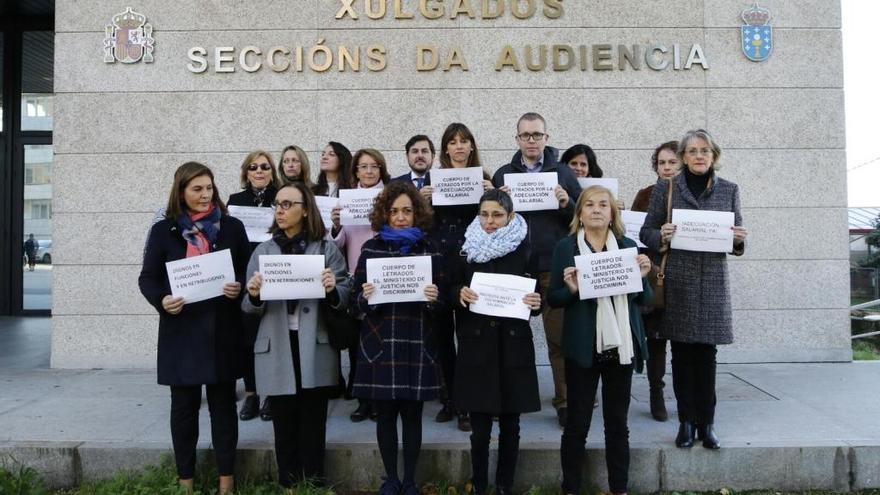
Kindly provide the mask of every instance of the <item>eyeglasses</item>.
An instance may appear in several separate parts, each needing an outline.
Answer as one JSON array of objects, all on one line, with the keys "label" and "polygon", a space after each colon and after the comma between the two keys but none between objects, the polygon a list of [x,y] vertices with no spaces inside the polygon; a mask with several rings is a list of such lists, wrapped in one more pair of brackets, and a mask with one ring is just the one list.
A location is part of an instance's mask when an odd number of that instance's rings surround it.
[{"label": "eyeglasses", "polygon": [[517,139],[518,138],[523,141],[533,141],[537,142],[543,140],[548,134],[537,132],[533,133],[522,133],[517,135]]},{"label": "eyeglasses", "polygon": [[261,163],[259,164],[253,163],[248,166],[248,170],[251,171],[256,171],[260,169],[264,171],[268,171],[272,168],[270,164],[266,163]]},{"label": "eyeglasses", "polygon": [[297,158],[286,158],[281,162],[286,165],[289,164],[301,164],[301,160]]},{"label": "eyeglasses", "polygon": [[356,167],[358,171],[369,171],[373,170],[376,171],[380,170],[380,167],[376,164],[361,164]]},{"label": "eyeglasses", "polygon": [[287,211],[291,209],[294,205],[304,205],[304,202],[300,201],[292,201],[284,200],[282,201],[274,201],[272,204],[273,207],[279,208],[283,211]]},{"label": "eyeglasses", "polygon": [[713,153],[712,149],[708,148],[696,149],[698,148],[691,148],[686,150],[686,154],[690,156],[704,155],[705,156],[711,156]]}]

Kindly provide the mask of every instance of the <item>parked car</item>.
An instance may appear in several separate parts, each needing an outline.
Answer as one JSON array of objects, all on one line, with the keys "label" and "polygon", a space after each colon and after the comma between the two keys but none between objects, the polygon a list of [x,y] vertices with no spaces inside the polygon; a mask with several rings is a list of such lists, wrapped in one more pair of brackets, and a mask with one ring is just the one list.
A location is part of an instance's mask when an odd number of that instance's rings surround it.
[{"label": "parked car", "polygon": [[52,240],[37,240],[38,246],[36,254],[36,259],[38,263],[48,264],[52,264]]}]

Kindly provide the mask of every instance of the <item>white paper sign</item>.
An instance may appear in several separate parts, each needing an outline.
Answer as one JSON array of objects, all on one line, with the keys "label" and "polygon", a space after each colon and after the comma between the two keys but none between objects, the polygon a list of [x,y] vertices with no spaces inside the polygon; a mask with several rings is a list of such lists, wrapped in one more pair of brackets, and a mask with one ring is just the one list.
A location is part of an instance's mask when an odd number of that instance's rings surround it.
[{"label": "white paper sign", "polygon": [[432,204],[436,206],[472,204],[477,204],[483,193],[483,172],[481,167],[435,169],[431,171],[431,184],[434,188],[432,196]]},{"label": "white paper sign", "polygon": [[274,209],[265,207],[250,207],[230,205],[227,208],[230,215],[240,220],[244,225],[247,235],[249,241],[254,243],[259,242],[263,242],[271,239],[271,235],[267,232],[272,225],[274,218]]},{"label": "white paper sign", "polygon": [[523,301],[523,297],[527,294],[535,292],[536,280],[528,278],[506,274],[497,274],[474,272],[469,288],[478,294],[478,300],[468,306],[471,312],[492,316],[516,318],[529,321],[531,310]]},{"label": "white paper sign", "polygon": [[636,248],[625,248],[617,251],[594,253],[574,257],[576,267],[580,299],[594,298],[639,292],[642,292],[643,288],[640,271],[637,260],[638,252]]},{"label": "white paper sign", "polygon": [[601,186],[610,190],[615,200],[619,199],[619,181],[615,178],[594,178],[588,177],[586,178],[579,178],[577,179],[582,189],[586,189],[592,186]]},{"label": "white paper sign", "polygon": [[510,194],[513,201],[515,211],[559,210],[559,203],[555,196],[555,188],[558,184],[558,177],[556,172],[545,172],[543,173],[520,173],[504,174],[504,184],[510,188]]},{"label": "white paper sign", "polygon": [[638,247],[644,248],[646,247],[639,239],[641,227],[643,226],[647,213],[628,210],[620,210],[621,218],[625,226],[626,236],[635,241]]},{"label": "white paper sign", "polygon": [[262,284],[259,297],[263,300],[282,300],[321,299],[325,297],[325,291],[321,283],[321,273],[324,268],[324,255],[259,255],[259,271],[262,276]]},{"label": "white paper sign", "polygon": [[733,232],[731,228],[734,224],[734,212],[709,211],[680,209],[672,209],[672,223],[676,225],[676,230],[672,238],[670,248],[691,251],[730,253],[733,249]]},{"label": "white paper sign", "polygon": [[334,197],[322,196],[315,196],[316,204],[320,212],[320,214],[325,226],[328,230],[332,228],[332,210],[339,204],[339,199]]},{"label": "white paper sign", "polygon": [[366,280],[375,285],[376,289],[368,301],[372,304],[427,301],[424,292],[425,287],[432,283],[432,261],[430,256],[407,256],[403,257],[379,258],[368,259],[366,263]]},{"label": "white paper sign", "polygon": [[381,193],[381,188],[366,188],[364,189],[344,189],[339,191],[339,205],[342,209],[340,215],[340,222],[342,226],[351,225],[370,225],[369,216],[373,208],[374,199]]},{"label": "white paper sign", "polygon": [[227,283],[236,281],[230,250],[226,249],[213,253],[167,262],[166,269],[173,297],[183,297],[186,304],[202,301],[223,295],[223,286]]}]

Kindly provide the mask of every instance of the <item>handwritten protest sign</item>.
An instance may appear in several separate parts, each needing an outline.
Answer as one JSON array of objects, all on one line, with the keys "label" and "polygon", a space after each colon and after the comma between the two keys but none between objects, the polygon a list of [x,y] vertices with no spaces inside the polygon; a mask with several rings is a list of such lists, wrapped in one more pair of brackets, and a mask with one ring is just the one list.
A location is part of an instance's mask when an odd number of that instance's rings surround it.
[{"label": "handwritten protest sign", "polygon": [[321,299],[325,297],[325,291],[321,283],[321,273],[324,268],[324,255],[259,255],[259,271],[262,276],[262,284],[259,297],[263,300],[282,300]]},{"label": "handwritten protest sign", "polygon": [[250,207],[230,205],[227,208],[230,215],[240,220],[244,224],[247,235],[249,241],[254,243],[261,242],[271,239],[271,235],[267,232],[272,225],[274,217],[274,209],[265,207]]},{"label": "handwritten protest sign", "polygon": [[351,225],[370,225],[369,216],[373,208],[374,201],[381,191],[381,188],[366,188],[364,189],[344,189],[339,191],[339,205],[342,209],[340,215],[340,222],[342,226]]},{"label": "handwritten protest sign", "polygon": [[332,228],[332,210],[340,203],[338,198],[323,196],[315,196],[315,200],[322,219],[325,226],[328,229]]},{"label": "handwritten protest sign", "polygon": [[202,301],[223,295],[223,286],[227,283],[236,281],[230,250],[226,249],[213,253],[167,262],[166,269],[173,297],[183,297],[186,304]]},{"label": "handwritten protest sign", "polygon": [[379,258],[368,259],[366,263],[366,280],[375,285],[376,289],[369,300],[369,304],[427,301],[424,292],[425,287],[432,283],[432,261],[430,256],[409,256],[405,257]]},{"label": "handwritten protest sign", "polygon": [[621,218],[625,226],[626,231],[625,235],[636,242],[637,246],[643,248],[647,247],[639,240],[641,227],[643,226],[647,213],[643,212],[638,212],[630,210],[620,210]]},{"label": "handwritten protest sign", "polygon": [[478,300],[468,306],[471,312],[492,316],[506,317],[528,320],[532,311],[523,301],[523,297],[527,294],[535,292],[536,280],[528,278],[505,274],[497,274],[474,272],[469,288],[478,294]]},{"label": "handwritten protest sign", "polygon": [[727,212],[678,209],[672,209],[672,223],[676,225],[676,230],[672,238],[670,248],[691,251],[730,253],[733,249],[733,232],[731,228],[734,224],[734,212]]},{"label": "handwritten protest sign", "polygon": [[510,194],[514,204],[514,211],[555,210],[559,208],[559,203],[555,196],[555,188],[558,184],[558,177],[556,172],[547,172],[545,173],[522,173],[504,174],[504,184],[510,188]]},{"label": "handwritten protest sign", "polygon": [[604,187],[610,190],[614,200],[619,199],[619,181],[615,178],[597,178],[588,177],[577,179],[582,189],[587,189],[587,188],[595,185]]},{"label": "handwritten protest sign", "polygon": [[481,167],[471,167],[467,168],[459,168],[437,169],[431,171],[431,179],[434,190],[432,196],[432,205],[437,206],[471,204],[477,204],[483,193],[483,172]]},{"label": "handwritten protest sign", "polygon": [[577,270],[577,277],[580,299],[594,298],[639,292],[643,290],[640,271],[637,260],[638,253],[636,248],[628,248],[614,251],[575,256],[574,259]]}]

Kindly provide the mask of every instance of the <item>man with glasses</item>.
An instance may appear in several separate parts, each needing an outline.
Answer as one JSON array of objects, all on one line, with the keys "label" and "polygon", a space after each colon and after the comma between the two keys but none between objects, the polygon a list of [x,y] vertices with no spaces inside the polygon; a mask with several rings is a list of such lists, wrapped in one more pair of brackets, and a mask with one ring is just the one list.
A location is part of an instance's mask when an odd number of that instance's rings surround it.
[{"label": "man with glasses", "polygon": [[[550,278],[551,259],[556,243],[568,234],[569,225],[574,213],[574,205],[582,189],[568,166],[561,166],[557,163],[558,150],[547,145],[549,138],[544,117],[531,111],[521,116],[517,123],[516,141],[519,148],[509,163],[499,168],[494,175],[492,181],[495,187],[510,192],[504,184],[504,174],[555,172],[559,178],[555,192],[559,207],[555,210],[517,212],[525,218],[528,226],[528,237],[531,248],[530,269],[538,280],[542,301],[546,301]],[[567,397],[565,380],[564,359],[561,348],[563,313],[562,309],[551,309],[545,304],[542,317],[554,382],[554,395],[552,403],[557,412],[557,418],[560,426],[564,426],[567,416]]]},{"label": "man with glasses", "polygon": [[408,140],[405,147],[407,162],[411,171],[395,178],[394,177],[393,182],[402,181],[408,181],[413,184],[426,200],[430,202],[431,196],[431,188],[423,189],[431,184],[429,172],[433,165],[435,154],[435,146],[428,136],[424,135],[415,135]]}]

